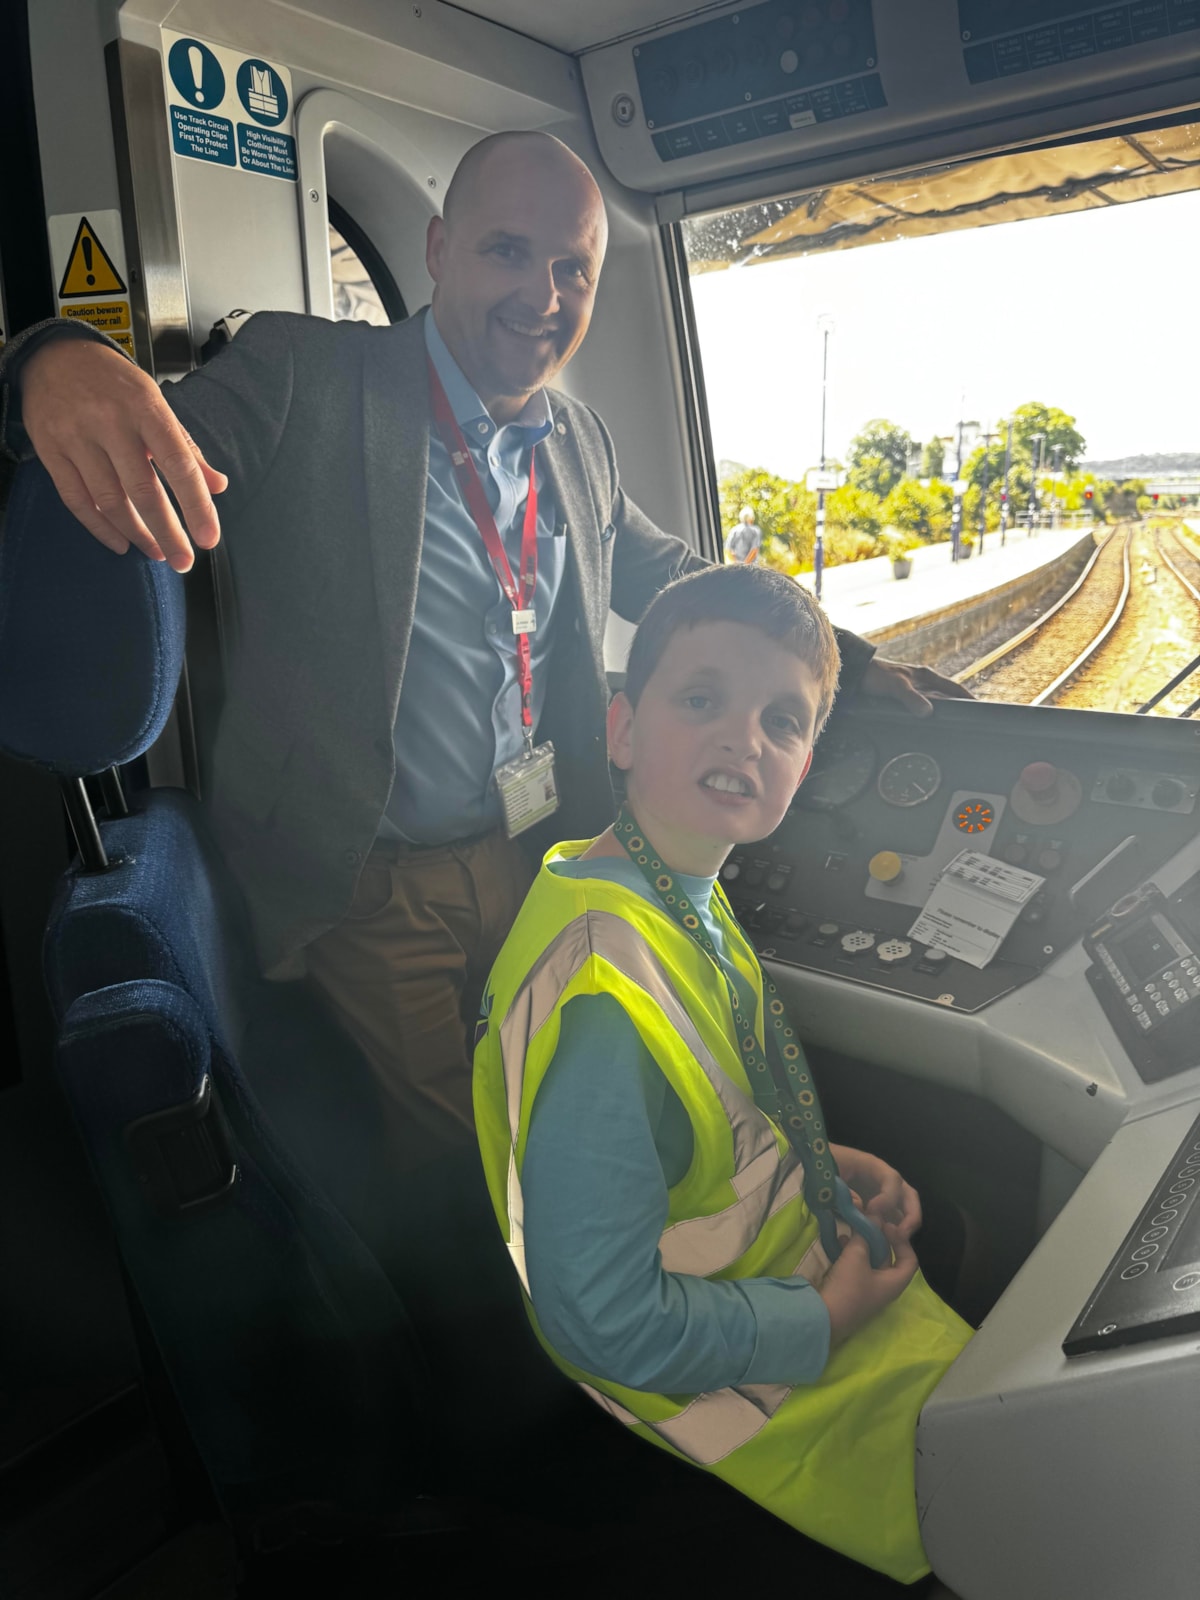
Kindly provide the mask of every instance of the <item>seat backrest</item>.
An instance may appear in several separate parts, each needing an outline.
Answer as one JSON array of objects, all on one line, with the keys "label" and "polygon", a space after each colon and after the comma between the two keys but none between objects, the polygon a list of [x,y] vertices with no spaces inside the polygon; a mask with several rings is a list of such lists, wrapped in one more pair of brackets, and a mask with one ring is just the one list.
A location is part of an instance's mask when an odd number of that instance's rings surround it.
[{"label": "seat backrest", "polygon": [[43,466],[31,460],[16,471],[5,511],[0,559],[0,748],[16,758],[32,761],[60,775],[82,776],[133,760],[158,739],[170,714],[183,663],[185,624],[183,581],[164,563],[152,562],[135,550],[119,558],[99,544],[62,505]]},{"label": "seat backrest", "polygon": [[[280,1004],[255,971],[244,913],[191,796],[158,789],[137,795],[131,813],[100,825],[109,870],[89,874],[76,860],[60,886],[43,954],[48,988],[60,1026],[57,1072],[114,1226],[124,1262],[215,1488],[232,1517],[258,1524],[308,1502],[351,1516],[370,1515],[423,1486],[423,1361],[399,1297],[350,1225],[277,1134],[246,1071],[247,1042],[278,1093],[291,1087],[271,1045]],[[0,544],[0,749],[74,779],[144,753],[166,723],[183,660],[183,581],[163,565],[106,551],[67,513],[40,464],[21,466],[7,504]],[[324,1082],[354,1081],[349,1043],[306,1025],[304,1032],[332,1049]],[[363,1178],[365,1112],[342,1142],[347,1196]],[[308,1149],[335,1188],[339,1177],[326,1139],[312,1137]],[[297,1090],[317,1079],[311,1049],[290,1080]],[[323,1118],[288,1105],[292,1125],[317,1130]],[[275,1029],[289,1055],[296,1053],[296,1031]]]}]

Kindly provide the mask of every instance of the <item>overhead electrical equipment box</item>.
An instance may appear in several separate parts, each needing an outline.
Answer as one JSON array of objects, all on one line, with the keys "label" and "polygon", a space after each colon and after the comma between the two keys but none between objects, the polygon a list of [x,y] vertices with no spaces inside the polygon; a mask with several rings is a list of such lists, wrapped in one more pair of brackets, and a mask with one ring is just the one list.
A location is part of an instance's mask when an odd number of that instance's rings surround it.
[{"label": "overhead electrical equipment box", "polygon": [[1035,131],[1039,107],[1059,114],[1075,107],[1075,127],[1153,110],[1154,90],[1173,85],[1165,100],[1175,107],[1200,97],[1200,0],[1129,0],[1121,5],[1087,6],[1076,0],[929,0],[901,5],[872,0],[767,0],[717,11],[584,53],[582,69],[601,149],[614,175],[635,189],[662,191],[709,183],[753,169],[804,165],[856,151],[894,150],[896,166],[939,130],[978,127],[977,149],[988,146],[988,127],[1026,138]]}]

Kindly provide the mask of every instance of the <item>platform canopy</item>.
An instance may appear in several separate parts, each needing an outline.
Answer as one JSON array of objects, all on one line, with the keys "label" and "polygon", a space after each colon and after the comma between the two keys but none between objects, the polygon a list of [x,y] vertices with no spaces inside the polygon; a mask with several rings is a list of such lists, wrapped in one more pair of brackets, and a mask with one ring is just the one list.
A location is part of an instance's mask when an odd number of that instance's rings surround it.
[{"label": "platform canopy", "polygon": [[842,183],[732,210],[689,219],[684,223],[690,271],[699,272],[760,263],[798,255],[1116,205],[1200,188],[1200,121],[1123,134],[1099,135],[1087,139],[909,172],[901,176]]}]

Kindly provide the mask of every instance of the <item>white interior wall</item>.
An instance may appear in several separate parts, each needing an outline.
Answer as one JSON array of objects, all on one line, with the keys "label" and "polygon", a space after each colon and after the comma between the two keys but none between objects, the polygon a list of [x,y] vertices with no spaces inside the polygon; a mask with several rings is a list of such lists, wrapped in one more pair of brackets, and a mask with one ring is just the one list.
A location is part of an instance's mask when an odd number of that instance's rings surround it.
[{"label": "white interior wall", "polygon": [[[415,185],[440,196],[461,154],[484,133],[502,128],[541,127],[564,139],[595,171],[609,206],[612,238],[591,332],[562,385],[597,408],[614,434],[625,487],[656,521],[688,538],[692,515],[670,312],[651,201],[618,186],[603,169],[594,144],[576,65],[569,57],[435,0],[418,5],[371,0],[307,0],[301,5],[249,0],[127,0],[119,15],[122,37],[158,49],[162,27],[259,55],[291,69],[294,106],[315,90],[337,89],[389,124],[422,161]],[[306,302],[298,208],[310,204],[307,182],[294,185],[197,161],[175,160],[176,187],[193,338],[202,343],[213,322],[235,307],[304,310]],[[428,209],[414,201],[411,186],[379,183],[377,162],[340,137],[330,151],[330,185],[386,258],[411,310],[425,302],[428,281],[413,269],[414,237],[423,234]]]}]

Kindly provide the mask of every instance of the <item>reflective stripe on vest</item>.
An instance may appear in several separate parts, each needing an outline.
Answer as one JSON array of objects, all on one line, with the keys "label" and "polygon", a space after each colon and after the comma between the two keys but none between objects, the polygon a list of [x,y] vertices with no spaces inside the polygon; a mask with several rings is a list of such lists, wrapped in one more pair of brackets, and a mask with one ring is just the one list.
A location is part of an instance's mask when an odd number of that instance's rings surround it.
[{"label": "reflective stripe on vest", "polygon": [[[531,1298],[524,1250],[523,1199],[516,1158],[526,1055],[533,1040],[554,1012],[571,982],[591,957],[599,957],[644,992],[702,1070],[728,1120],[735,1167],[730,1182],[737,1198],[722,1211],[669,1224],[658,1241],[664,1270],[703,1277],[717,1273],[749,1251],[768,1219],[802,1194],[803,1168],[790,1148],[781,1151],[772,1123],[724,1073],[692,1022],[661,962],[634,927],[612,912],[589,910],[566,925],[544,952],[517,991],[498,1030],[511,1143],[507,1177],[508,1248],[527,1295]],[[748,1385],[699,1395],[674,1417],[652,1422],[637,1416],[612,1397],[584,1382],[581,1386],[613,1416],[630,1426],[647,1426],[696,1464],[712,1465],[752,1438],[766,1423],[791,1391],[788,1385]],[[818,1284],[830,1266],[823,1249],[814,1241],[794,1271]]]},{"label": "reflective stripe on vest", "polygon": [[697,1395],[676,1417],[651,1423],[637,1416],[610,1396],[584,1382],[579,1386],[608,1413],[627,1426],[648,1426],[681,1454],[701,1466],[712,1466],[751,1440],[767,1423],[791,1393],[791,1386],[761,1384],[722,1389]]}]

